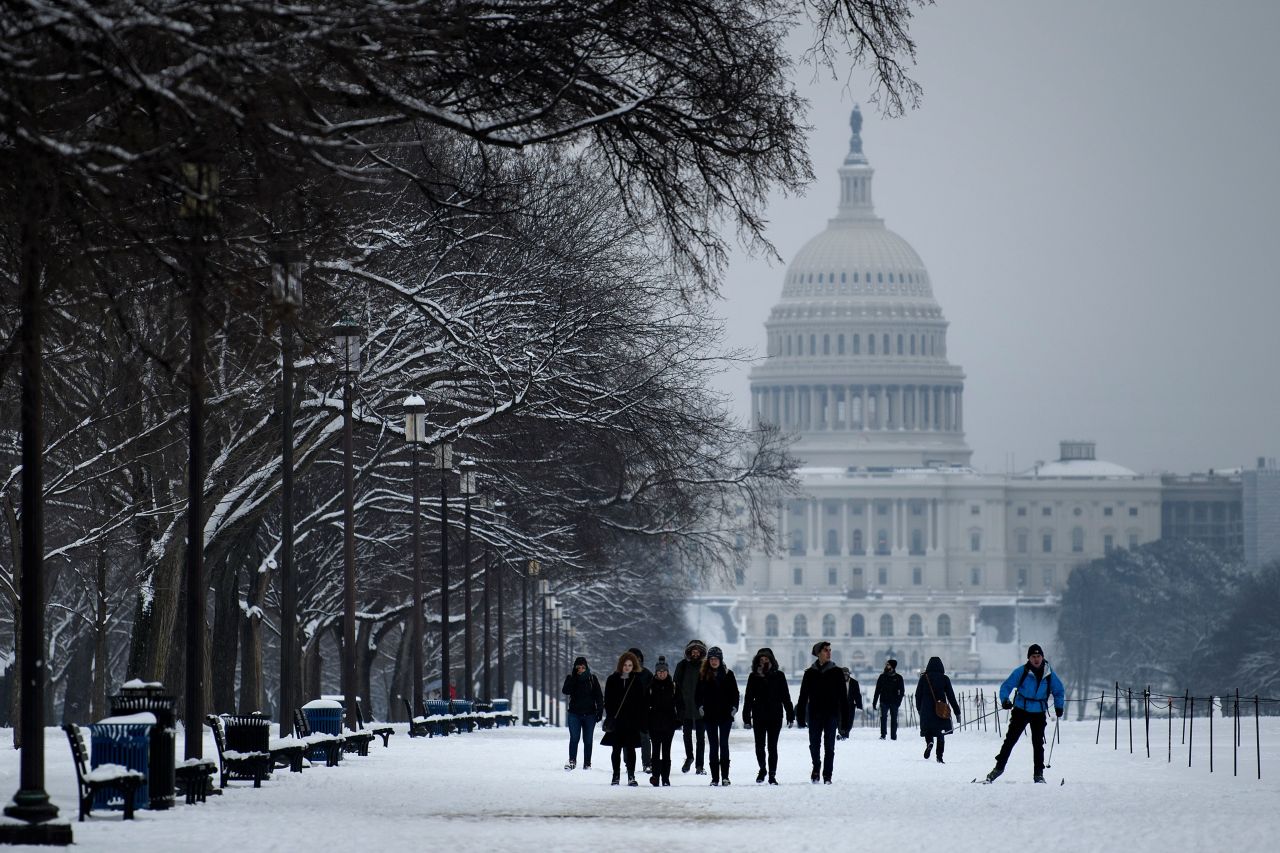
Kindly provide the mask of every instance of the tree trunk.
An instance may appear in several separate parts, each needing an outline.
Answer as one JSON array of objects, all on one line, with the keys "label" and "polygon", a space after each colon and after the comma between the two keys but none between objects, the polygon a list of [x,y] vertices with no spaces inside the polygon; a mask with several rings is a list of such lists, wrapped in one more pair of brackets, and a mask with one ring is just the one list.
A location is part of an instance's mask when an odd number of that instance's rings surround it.
[{"label": "tree trunk", "polygon": [[11,492],[6,491],[4,498],[4,513],[9,533],[13,571],[12,587],[14,591],[9,600],[13,619],[14,639],[13,661],[7,673],[9,688],[9,724],[12,728],[13,747],[20,750],[22,744],[21,731],[20,678],[19,673],[21,666],[22,645],[21,641],[22,627],[20,599],[17,592],[21,587],[21,536],[18,516],[13,501]]},{"label": "tree trunk", "polygon": [[108,715],[106,691],[107,687],[109,662],[108,651],[108,607],[106,583],[107,569],[106,550],[99,551],[96,563],[96,603],[93,628],[93,679],[91,701],[91,719],[101,719]]},{"label": "tree trunk", "polygon": [[146,681],[168,682],[172,688],[181,682],[181,673],[173,671],[170,666],[173,657],[170,653],[175,646],[179,651],[178,660],[183,646],[178,609],[181,587],[182,552],[176,539],[170,539],[163,555],[142,574],[131,638],[128,676]]},{"label": "tree trunk", "polygon": [[212,710],[216,712],[230,711],[236,708],[236,672],[242,615],[239,600],[239,574],[230,560],[226,560],[211,568],[210,578],[213,583],[213,596],[214,610],[210,681],[213,693]]},{"label": "tree trunk", "polygon": [[262,626],[263,612],[270,575],[263,571],[253,571],[248,575],[246,587],[248,610],[244,615],[242,623],[240,713],[247,714],[264,709],[263,649]]},{"label": "tree trunk", "polygon": [[62,721],[83,724],[91,722],[91,709],[94,680],[92,670],[95,647],[95,631],[89,630],[78,636],[72,645],[71,656],[65,671],[66,687]]}]

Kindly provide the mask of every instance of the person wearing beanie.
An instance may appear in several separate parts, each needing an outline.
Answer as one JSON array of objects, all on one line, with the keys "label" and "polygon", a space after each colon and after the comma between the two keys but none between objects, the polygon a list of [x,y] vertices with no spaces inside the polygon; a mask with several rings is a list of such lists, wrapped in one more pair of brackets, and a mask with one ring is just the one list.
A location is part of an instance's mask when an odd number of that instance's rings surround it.
[{"label": "person wearing beanie", "polygon": [[629,786],[634,787],[638,785],[635,775],[635,752],[640,743],[640,734],[647,722],[646,694],[639,684],[639,662],[631,651],[626,651],[620,656],[615,671],[607,678],[604,691],[605,731],[601,744],[612,747],[612,785],[620,785],[620,771],[624,753]]},{"label": "person wearing beanie", "polygon": [[[846,685],[850,710],[850,724],[855,720],[857,710],[863,709],[863,699],[858,680],[854,678],[850,668],[844,666],[842,670]],[[844,729],[838,733],[837,738],[841,740],[848,738],[850,730]]]},{"label": "person wearing beanie", "polygon": [[831,644],[821,639],[812,648],[811,652],[816,658],[815,663],[805,670],[795,711],[797,723],[801,728],[808,727],[810,752],[812,763],[811,782],[816,784],[820,777],[825,784],[832,784],[836,732],[851,729],[852,721],[843,671],[831,659]]},{"label": "person wearing beanie", "polygon": [[[639,663],[638,675],[639,679],[637,686],[642,690],[647,691],[654,674],[644,666],[644,654],[638,647],[632,647],[627,650],[634,655]],[[652,773],[651,760],[651,740],[650,735],[647,731],[641,730],[641,755],[643,772],[647,774]]]},{"label": "person wearing beanie", "polygon": [[682,730],[685,756],[681,771],[686,774],[695,763],[694,738],[696,733],[696,773],[704,776],[705,727],[697,712],[697,704],[695,696],[696,686],[707,647],[704,642],[694,638],[686,645],[683,658],[678,662],[672,675],[677,695],[679,718]]},{"label": "person wearing beanie", "polygon": [[648,734],[653,746],[652,766],[649,784],[670,786],[671,755],[670,750],[678,719],[678,706],[674,682],[671,677],[665,656],[659,656],[647,694]]},{"label": "person wearing beanie", "polygon": [[[961,713],[949,677],[945,675],[944,664],[938,656],[930,658],[915,690],[915,700],[920,726],[921,736],[927,740],[923,758],[928,759],[933,750],[935,737],[937,741],[936,763],[944,763],[945,735],[953,730],[953,723],[959,721]],[[944,715],[939,713],[940,703],[949,705],[952,713]]]},{"label": "person wearing beanie", "polygon": [[[898,660],[890,658],[886,662],[884,670],[878,678],[873,698],[873,712],[880,704],[880,739],[885,740],[887,730],[893,740],[897,740],[898,716],[899,707],[905,695],[905,685],[902,677],[896,670]],[[888,730],[886,724],[887,720],[889,723]]]},{"label": "person wearing beanie", "polygon": [[794,721],[795,715],[786,678],[770,648],[761,648],[753,658],[751,671],[747,678],[743,704],[742,718],[745,727],[753,729],[758,767],[757,784],[764,782],[767,776],[769,784],[777,786],[776,775],[778,759],[778,740],[784,717],[789,727]]},{"label": "person wearing beanie", "polygon": [[699,711],[707,733],[711,781],[712,786],[729,785],[730,758],[728,748],[729,733],[739,705],[740,695],[735,676],[723,663],[723,651],[718,647],[711,647],[701,668],[695,692]]},{"label": "person wearing beanie", "polygon": [[1003,773],[1011,752],[1026,727],[1030,725],[1033,751],[1033,780],[1038,783],[1044,783],[1044,738],[1050,694],[1053,699],[1054,710],[1057,717],[1062,717],[1065,701],[1065,689],[1063,683],[1044,656],[1042,647],[1038,644],[1032,644],[1028,647],[1026,664],[1015,668],[1001,685],[999,693],[1002,708],[1011,711],[1005,739],[996,758],[996,765],[986,776],[987,781],[992,782]]},{"label": "person wearing beanie", "polygon": [[572,671],[566,676],[562,691],[567,697],[566,721],[570,734],[569,759],[564,770],[575,770],[579,738],[583,743],[583,770],[590,769],[594,728],[603,710],[603,693],[598,679],[590,669],[586,657],[579,656],[575,659]]}]

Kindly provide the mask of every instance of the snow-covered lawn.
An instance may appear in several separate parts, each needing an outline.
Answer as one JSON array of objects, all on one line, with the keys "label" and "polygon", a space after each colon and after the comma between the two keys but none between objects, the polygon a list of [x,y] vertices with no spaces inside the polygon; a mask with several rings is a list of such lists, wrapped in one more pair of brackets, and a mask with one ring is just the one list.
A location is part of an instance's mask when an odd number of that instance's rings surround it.
[{"label": "snow-covered lawn", "polygon": [[[1209,774],[1207,727],[1197,720],[1194,765],[1190,768],[1175,724],[1173,763],[1165,763],[1164,729],[1153,725],[1153,759],[1145,759],[1139,724],[1136,755],[1127,754],[1127,730],[1122,723],[1120,752],[1113,751],[1104,725],[1103,746],[1095,745],[1095,723],[1064,723],[1046,785],[1032,785],[1030,748],[1024,736],[1003,779],[990,786],[969,784],[989,769],[999,743],[995,732],[962,732],[948,738],[945,766],[922,758],[923,740],[903,730],[898,741],[880,741],[874,729],[856,728],[850,740],[838,744],[834,786],[809,784],[806,732],[784,729],[778,787],[757,786],[750,731],[732,732],[732,788],[711,788],[708,777],[678,773],[683,748],[675,740],[672,788],[610,788],[609,752],[597,745],[591,771],[565,772],[567,733],[561,729],[506,729],[431,739],[410,739],[400,730],[386,750],[376,742],[367,758],[350,756],[337,768],[314,767],[299,775],[280,770],[259,790],[238,782],[206,804],[158,812],[143,810],[128,824],[112,811],[75,824],[74,776],[65,737],[59,729],[47,729],[47,789],[73,827],[79,849],[101,851],[416,851],[589,851],[848,850],[990,851],[994,849],[1271,850],[1280,831],[1280,719],[1263,720],[1263,780],[1256,779],[1252,719],[1247,724],[1239,777],[1233,779],[1228,724],[1215,723],[1215,773]],[[0,752],[0,795],[7,798],[18,788],[18,753]],[[215,755],[211,738],[204,754]]]}]

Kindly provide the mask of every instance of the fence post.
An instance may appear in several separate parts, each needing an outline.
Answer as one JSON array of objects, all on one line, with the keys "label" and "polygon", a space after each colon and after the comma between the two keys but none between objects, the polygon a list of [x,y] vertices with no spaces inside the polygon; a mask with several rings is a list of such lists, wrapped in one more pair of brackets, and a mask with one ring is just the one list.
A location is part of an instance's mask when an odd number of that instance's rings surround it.
[{"label": "fence post", "polygon": [[1214,698],[1211,694],[1208,698],[1209,707],[1208,710],[1209,732],[1209,771],[1211,774],[1214,770],[1214,728],[1213,724],[1214,710]]},{"label": "fence post", "polygon": [[1132,689],[1130,686],[1127,690],[1127,698],[1126,698],[1128,722],[1129,750],[1130,754],[1133,754],[1133,720],[1132,697]]},{"label": "fence post", "polygon": [[1167,699],[1168,738],[1168,746],[1167,763],[1171,763],[1171,740],[1172,728],[1173,706],[1174,700],[1171,694]]},{"label": "fence post", "polygon": [[1117,681],[1114,688],[1114,695],[1115,709],[1113,715],[1114,724],[1113,741],[1113,750],[1118,752],[1118,718],[1119,690]]},{"label": "fence post", "polygon": [[1146,745],[1146,753],[1148,760],[1150,756],[1150,686],[1148,685],[1144,690],[1143,698],[1144,700],[1144,737]]},{"label": "fence post", "polygon": [[1187,742],[1188,748],[1188,767],[1192,767],[1192,754],[1194,734],[1194,709],[1195,697],[1191,696],[1189,700],[1189,714],[1190,718],[1189,722]]},{"label": "fence post", "polygon": [[1100,732],[1105,696],[1105,691],[1100,694],[1097,731],[1095,739],[1095,745],[1100,744]]},{"label": "fence post", "polygon": [[1259,697],[1255,694],[1255,741],[1257,753],[1257,775],[1259,780],[1261,780],[1260,743],[1259,705]]},{"label": "fence post", "polygon": [[1187,740],[1187,707],[1189,696],[1189,691],[1184,691],[1184,696],[1182,708],[1182,722],[1181,743],[1185,744]]}]

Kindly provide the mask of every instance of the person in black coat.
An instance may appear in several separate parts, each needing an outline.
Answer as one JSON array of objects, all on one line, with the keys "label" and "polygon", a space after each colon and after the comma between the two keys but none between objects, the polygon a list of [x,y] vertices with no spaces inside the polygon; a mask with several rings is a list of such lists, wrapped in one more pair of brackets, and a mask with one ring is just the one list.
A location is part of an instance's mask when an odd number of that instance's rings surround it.
[{"label": "person in black coat", "polygon": [[[915,690],[915,701],[920,723],[921,735],[927,740],[923,758],[928,759],[933,748],[933,740],[937,738],[936,761],[944,764],[945,735],[953,730],[953,721],[959,721],[961,713],[949,677],[945,675],[944,665],[939,657],[935,656],[930,658]],[[937,701],[945,701],[953,711],[949,717],[939,716],[936,706]]]},{"label": "person in black coat", "polygon": [[708,652],[700,673],[695,692],[696,699],[707,733],[712,786],[729,785],[729,773],[730,761],[728,747],[729,733],[739,705],[740,695],[735,676],[723,663],[723,653],[719,647],[712,647]]},{"label": "person in black coat", "polygon": [[897,660],[888,658],[884,670],[878,678],[873,699],[873,710],[880,705],[880,739],[886,739],[886,718],[892,720],[889,730],[892,739],[896,740],[898,721],[898,708],[905,695],[905,686],[902,676],[896,672]]},{"label": "person in black coat", "polygon": [[743,704],[743,725],[753,729],[758,767],[757,783],[763,782],[767,776],[769,784],[776,785],[776,773],[778,758],[778,739],[784,717],[789,727],[794,721],[795,714],[785,674],[779,668],[771,648],[761,648],[753,658],[751,671],[747,679]]},{"label": "person in black coat", "polygon": [[[811,782],[818,783],[821,768],[821,778],[827,785],[832,783],[835,739],[838,730],[849,730],[852,724],[847,691],[842,670],[831,661],[831,647],[829,642],[817,641],[810,652],[816,657],[814,664],[805,670],[796,709],[797,724],[801,727],[808,727],[812,763]],[[825,759],[821,752],[825,744]]]},{"label": "person in black coat", "polygon": [[640,744],[640,734],[646,723],[646,699],[643,688],[639,683],[639,662],[629,650],[620,656],[615,672],[607,678],[604,691],[605,734],[600,743],[612,747],[612,786],[620,783],[620,765],[624,752],[629,786],[638,786],[635,776],[636,749]]},{"label": "person in black coat", "polygon": [[[859,682],[852,675],[851,669],[845,666],[842,670],[846,683],[850,712],[850,724],[856,719],[856,711],[863,708],[863,702]],[[851,729],[843,729],[838,734],[838,739],[847,739]]]},{"label": "person in black coat", "polygon": [[[647,692],[649,686],[653,678],[653,673],[644,666],[644,654],[638,647],[632,647],[628,649],[636,658],[639,664],[638,675],[640,679],[638,686]],[[651,773],[651,745],[650,736],[647,731],[641,731],[641,757],[644,773]]]},{"label": "person in black coat", "polygon": [[670,786],[671,745],[678,722],[678,709],[675,684],[671,677],[665,656],[659,656],[647,692],[647,730],[653,746],[653,753],[650,780],[652,786]]},{"label": "person in black coat", "polygon": [[565,766],[565,770],[573,770],[576,765],[578,741],[582,737],[584,757],[583,769],[590,769],[594,727],[603,710],[603,694],[599,681],[589,668],[586,658],[581,656],[575,659],[573,671],[567,675],[561,692],[567,696],[566,720],[570,735],[569,760]]},{"label": "person in black coat", "polygon": [[[705,725],[698,715],[695,695],[697,682],[707,647],[701,640],[693,639],[686,646],[683,658],[677,662],[673,675],[678,699],[685,757],[681,772],[686,773],[696,764],[696,775],[705,775],[704,757],[705,753]],[[696,734],[696,754],[694,744]]]}]

